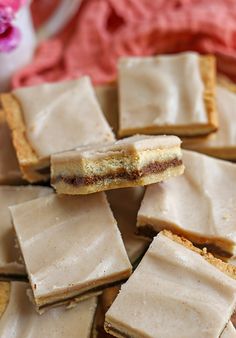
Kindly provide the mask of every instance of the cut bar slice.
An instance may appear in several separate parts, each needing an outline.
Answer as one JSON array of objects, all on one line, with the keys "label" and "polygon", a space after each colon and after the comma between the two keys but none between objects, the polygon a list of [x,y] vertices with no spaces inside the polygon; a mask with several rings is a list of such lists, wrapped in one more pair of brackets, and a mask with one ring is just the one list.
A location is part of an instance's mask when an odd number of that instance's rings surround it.
[{"label": "cut bar slice", "polygon": [[20,282],[14,282],[10,283],[0,283],[0,296],[3,306],[0,310],[0,334],[1,338],[23,338],[27,337],[38,338],[46,337],[57,338],[90,338],[97,303],[97,299],[95,297],[82,302],[71,309],[61,308],[52,309],[46,313],[39,316],[35,311],[26,294],[28,284]]},{"label": "cut bar slice", "polygon": [[110,142],[114,140],[114,136],[106,120],[103,115],[96,98],[90,79],[87,77],[81,77],[80,79],[48,84],[49,83],[36,86],[24,88],[19,88],[10,93],[1,95],[1,100],[12,135],[13,143],[24,178],[31,182],[35,182],[49,179],[50,173],[49,167],[50,161],[50,156],[55,153],[69,150],[96,142]]},{"label": "cut bar slice", "polygon": [[117,337],[131,338],[149,338],[153,337],[168,338],[210,338],[219,338],[230,319],[236,304],[236,268],[217,259],[203,250],[195,248],[192,243],[167,231],[163,231],[155,238],[141,262],[127,282],[122,286],[119,294],[106,314],[105,323],[105,328],[107,332]]},{"label": "cut bar slice", "polygon": [[52,193],[52,189],[51,188],[36,186],[21,186],[17,187],[11,186],[0,186],[0,253],[0,279],[13,279],[17,278],[26,277],[26,273],[23,261],[21,261],[20,256],[20,250],[16,247],[15,234],[12,225],[11,215],[9,210],[9,206],[16,205]]},{"label": "cut bar slice", "polygon": [[47,308],[74,301],[79,301],[100,293],[103,289],[128,278],[131,273],[131,266],[118,228],[107,201],[105,193],[100,193],[84,196],[59,196],[55,194],[16,206],[10,208],[19,244],[25,263],[32,290],[31,298],[39,312],[43,312]]},{"label": "cut bar slice", "polygon": [[176,176],[182,174],[184,170],[182,162],[182,155],[180,146],[181,142],[179,138],[175,136],[138,136],[138,135],[106,145],[102,145],[80,148],[74,151],[57,154],[51,157],[51,182],[58,193],[69,194],[87,194],[100,191],[125,187],[129,187],[149,184],[165,180],[172,176]]},{"label": "cut bar slice", "polygon": [[175,233],[183,235],[197,245],[208,246],[209,250],[222,257],[228,257],[236,255],[236,210],[235,206],[236,196],[236,165],[228,162],[206,156],[195,152],[187,151],[183,151],[183,160],[186,168],[184,174],[178,178],[174,178],[160,184],[155,184],[147,187],[138,215],[137,220],[138,232],[151,238],[163,229],[168,229]]},{"label": "cut bar slice", "polygon": [[216,130],[218,125],[215,101],[215,64],[214,57],[209,55],[204,56],[191,52],[187,52],[173,55],[162,55],[151,57],[130,57],[122,58],[119,63],[119,136],[128,136],[136,133],[155,134],[171,134],[181,136],[189,136],[206,135]]}]

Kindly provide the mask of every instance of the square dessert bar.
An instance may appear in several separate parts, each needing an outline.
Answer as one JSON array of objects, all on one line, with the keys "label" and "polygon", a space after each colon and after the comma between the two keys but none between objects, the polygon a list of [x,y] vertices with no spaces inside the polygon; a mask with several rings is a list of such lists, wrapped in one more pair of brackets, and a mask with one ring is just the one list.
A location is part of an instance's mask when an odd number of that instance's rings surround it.
[{"label": "square dessert bar", "polygon": [[236,210],[235,206],[236,196],[236,165],[228,162],[216,159],[197,153],[185,150],[183,153],[183,161],[185,165],[185,171],[183,175],[177,179],[174,178],[160,184],[155,184],[147,187],[138,215],[137,220],[138,232],[152,238],[155,234],[164,229],[168,229],[178,234],[182,234],[197,245],[209,246],[207,247],[221,257],[228,257],[236,255]]},{"label": "square dessert bar", "polygon": [[187,149],[196,151],[210,155],[219,158],[227,160],[236,161],[236,126],[235,122],[236,116],[236,85],[234,91],[231,87],[224,85],[217,85],[216,95],[217,105],[219,124],[219,130],[206,137],[201,137],[185,138],[183,141],[183,147]]},{"label": "square dessert bar", "polygon": [[216,338],[220,337],[234,310],[236,303],[236,268],[225,263],[209,254],[204,250],[197,249],[190,242],[167,231],[162,231],[153,241],[138,267],[126,283],[122,286],[119,294],[106,314],[105,323],[105,330],[116,337],[135,338],[154,337],[167,338],[171,337],[180,338]]},{"label": "square dessert bar", "polygon": [[67,309],[63,307],[52,309],[46,313],[42,314],[41,316],[36,313],[26,294],[28,283],[19,282],[3,283],[0,283],[0,297],[1,301],[0,312],[0,336],[3,338],[24,338],[28,337],[37,338],[44,338],[48,337],[55,338],[90,338],[91,335],[94,317],[97,304],[97,299],[94,297],[82,302],[71,309]]},{"label": "square dessert bar", "polygon": [[26,277],[26,273],[23,261],[22,262],[20,252],[16,245],[16,239],[14,229],[12,225],[11,216],[9,209],[9,206],[16,205],[52,193],[52,189],[46,187],[34,186],[21,186],[17,187],[9,186],[0,186],[0,279],[17,279],[22,277]]},{"label": "square dessert bar", "polygon": [[52,84],[45,84],[31,87],[15,89],[11,94],[1,94],[2,104],[6,114],[8,124],[11,130],[13,142],[21,169],[25,179],[31,182],[46,180],[49,178],[49,173],[50,155],[59,152],[73,149],[79,146],[85,145],[96,142],[106,142],[114,140],[114,136],[99,106],[89,77],[83,77],[78,80],[74,80]]},{"label": "square dessert bar", "polygon": [[145,185],[165,180],[170,177],[182,174],[184,170],[182,162],[182,155],[180,146],[181,142],[179,138],[175,136],[136,136],[121,140],[105,145],[95,145],[83,148],[79,148],[74,151],[57,154],[51,157],[51,182],[58,193],[69,194],[87,194],[99,191],[134,186]]},{"label": "square dessert bar", "polygon": [[0,109],[0,184],[19,184],[23,182],[21,173],[14,148],[12,142],[10,131],[6,121],[4,111]]},{"label": "square dessert bar", "polygon": [[84,299],[100,293],[103,289],[128,278],[132,269],[118,228],[104,193],[99,193],[86,196],[59,196],[55,194],[10,208],[12,213],[13,221],[21,251],[23,256],[32,290],[31,299],[39,312],[43,312],[46,308]]},{"label": "square dessert bar", "polygon": [[217,130],[217,115],[215,101],[215,60],[213,56],[202,56],[196,53],[189,52],[172,55],[164,55],[153,57],[132,57],[122,58],[119,63],[119,136],[125,136],[132,135],[136,133],[155,134],[172,134],[181,136],[205,135]]}]

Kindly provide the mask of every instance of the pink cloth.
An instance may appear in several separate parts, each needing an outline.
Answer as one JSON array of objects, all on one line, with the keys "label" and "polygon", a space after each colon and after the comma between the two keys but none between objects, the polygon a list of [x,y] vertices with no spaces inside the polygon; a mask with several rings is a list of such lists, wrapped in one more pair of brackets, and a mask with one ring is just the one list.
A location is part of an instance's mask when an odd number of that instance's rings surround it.
[{"label": "pink cloth", "polygon": [[218,57],[220,70],[236,79],[236,0],[230,0],[108,0],[85,0],[75,18],[58,37],[42,43],[38,48],[32,63],[17,73],[13,79],[13,87],[36,84],[46,81],[56,81],[78,77],[84,74],[90,75],[95,84],[109,82],[116,79],[116,69],[117,61],[120,56],[135,55],[153,55],[161,53],[170,53],[188,50],[194,50],[203,53],[215,53]]}]

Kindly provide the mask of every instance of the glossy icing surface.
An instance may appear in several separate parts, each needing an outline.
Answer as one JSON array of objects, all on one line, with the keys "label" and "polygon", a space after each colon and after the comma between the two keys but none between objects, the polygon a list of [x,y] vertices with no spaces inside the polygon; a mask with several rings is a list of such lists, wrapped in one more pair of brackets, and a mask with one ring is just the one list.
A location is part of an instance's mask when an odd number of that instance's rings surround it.
[{"label": "glossy icing surface", "polygon": [[104,193],[83,196],[64,196],[52,195],[11,208],[15,228],[30,280],[33,287],[34,298],[65,294],[71,290],[84,291],[109,282],[114,275],[121,276],[120,280],[129,275],[131,266],[118,229]]},{"label": "glossy icing surface", "polygon": [[106,321],[122,332],[135,338],[149,338],[153,337],[172,338],[200,338],[219,337],[228,321],[235,306],[236,298],[236,281],[219,270],[208,262],[200,255],[160,233],[154,240],[137,268],[127,282],[121,287],[121,291],[106,314]]},{"label": "glossy icing surface", "polygon": [[[186,235],[193,234],[199,238],[203,237],[212,239],[217,238],[224,242],[228,242],[235,246],[236,242],[236,211],[235,207],[236,199],[236,165],[225,161],[219,160],[193,152],[187,151],[183,151],[183,161],[185,165],[185,171],[183,175],[177,178],[173,178],[160,184],[148,186],[138,214],[138,225],[150,224],[157,232],[165,227],[174,230],[178,230]],[[222,243],[217,244],[222,246]]]},{"label": "glossy icing surface", "polygon": [[21,105],[26,126],[26,133],[31,145],[39,157],[47,157],[54,153],[73,149],[79,146],[99,142],[106,142],[114,140],[114,136],[108,124],[103,115],[98,103],[91,83],[89,77],[83,77],[78,80],[74,80],[53,84],[45,84],[33,87],[16,89],[13,93]]},{"label": "glossy icing surface", "polygon": [[189,52],[170,56],[144,57],[130,57],[121,59],[119,66],[119,84],[120,106],[120,129],[139,128],[144,128],[148,126],[185,125],[196,123],[207,123],[207,117],[203,99],[204,85],[201,76],[198,54]]},{"label": "glossy icing surface", "polygon": [[0,209],[0,243],[1,241],[0,250],[0,270],[7,273],[25,273],[24,267],[21,261],[20,262],[19,252],[15,244],[15,236],[12,224],[11,216],[10,212],[8,208],[10,206],[19,204],[48,194],[52,192],[52,189],[44,187],[30,186],[21,186],[17,187],[9,186],[0,186],[0,202],[1,200]]},{"label": "glossy icing surface", "polygon": [[46,313],[39,315],[36,313],[26,294],[26,291],[28,286],[26,283],[18,282],[11,282],[10,298],[6,309],[0,320],[0,334],[1,338],[40,338],[44,337],[59,338],[78,338],[78,333],[80,338],[89,338],[91,331],[93,319],[96,307],[96,298],[91,298],[88,300],[82,302],[73,308],[69,309],[62,307],[51,309]]}]

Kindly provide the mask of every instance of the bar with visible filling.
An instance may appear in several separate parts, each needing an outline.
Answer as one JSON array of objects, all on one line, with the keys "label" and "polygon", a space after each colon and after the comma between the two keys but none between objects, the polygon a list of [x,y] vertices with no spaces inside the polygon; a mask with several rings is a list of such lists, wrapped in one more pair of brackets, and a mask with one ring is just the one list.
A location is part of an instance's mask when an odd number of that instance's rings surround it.
[{"label": "bar with visible filling", "polygon": [[14,230],[12,226],[11,215],[9,210],[9,206],[16,205],[52,193],[52,189],[51,188],[36,186],[20,186],[16,187],[12,186],[0,186],[0,279],[11,279],[26,278],[26,273],[23,261],[22,261],[20,256],[20,252],[16,245],[15,239],[16,239]]},{"label": "bar with visible filling", "polygon": [[143,235],[149,237],[153,237],[160,231],[167,228],[173,232],[184,236],[199,246],[206,246],[218,256],[223,257],[230,257],[236,255],[236,210],[235,206],[236,196],[236,165],[228,162],[213,158],[194,152],[183,150],[183,159],[185,166],[185,171],[183,175],[177,179],[174,178],[160,184],[155,184],[147,187],[138,215],[137,220],[138,232]]},{"label": "bar with visible filling", "polygon": [[103,289],[128,278],[132,270],[120,233],[104,193],[100,193],[84,196],[59,196],[55,194],[10,208],[17,237],[25,264],[31,286],[29,294],[39,314],[50,307],[57,306],[64,303],[76,302],[101,293]]},{"label": "bar with visible filling", "polygon": [[219,158],[227,160],[236,161],[236,126],[235,122],[236,114],[236,85],[234,91],[229,89],[226,85],[217,85],[216,96],[217,104],[219,123],[219,130],[206,137],[201,137],[185,138],[183,141],[183,148],[195,151]]},{"label": "bar with visible filling", "polygon": [[127,282],[122,285],[120,292],[106,314],[105,321],[105,330],[116,337],[133,338],[155,337],[166,338],[199,338],[220,337],[230,319],[235,307],[236,301],[236,268],[214,257],[206,251],[194,247],[192,243],[167,231],[162,231],[154,240],[137,268]]},{"label": "bar with visible filling", "polygon": [[87,145],[96,142],[110,142],[114,140],[114,136],[99,106],[93,87],[89,78],[85,76],[79,79],[50,84],[43,84],[31,87],[23,88],[19,88],[10,93],[1,95],[1,100],[11,132],[13,142],[21,170],[25,179],[31,182],[35,182],[49,179],[50,173],[49,167],[51,155],[58,152],[70,150],[83,145]]},{"label": "bar with visible filling", "polygon": [[57,154],[51,157],[51,183],[58,193],[67,194],[87,194],[99,191],[134,186],[145,185],[165,180],[172,176],[182,175],[184,168],[182,161],[182,155],[180,146],[181,142],[179,138],[175,136],[141,136],[137,135],[106,145],[95,145],[90,147],[80,148],[74,151]]},{"label": "bar with visible filling", "polygon": [[137,133],[150,134],[170,134],[182,136],[206,135],[217,130],[218,125],[215,98],[215,61],[214,56],[208,55],[202,56],[193,52],[187,52],[171,55],[162,55],[151,57],[127,57],[121,58],[118,67],[119,113],[119,135],[123,137]]},{"label": "bar with visible filling", "polygon": [[26,294],[26,292],[29,284],[21,282],[14,282],[8,283],[0,282],[0,296],[1,300],[0,315],[0,334],[1,338],[23,338],[27,337],[38,338],[48,337],[55,338],[90,338],[97,302],[96,296],[78,304],[74,307],[69,309],[62,307],[53,309],[39,316],[35,311]]}]

